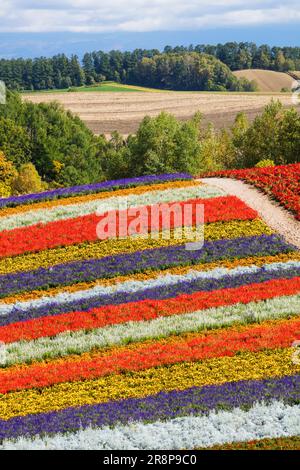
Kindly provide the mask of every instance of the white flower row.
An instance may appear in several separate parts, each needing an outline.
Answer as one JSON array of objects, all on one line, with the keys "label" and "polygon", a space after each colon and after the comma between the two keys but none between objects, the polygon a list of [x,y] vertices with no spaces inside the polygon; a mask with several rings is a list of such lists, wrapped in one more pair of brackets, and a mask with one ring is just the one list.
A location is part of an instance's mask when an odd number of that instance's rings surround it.
[{"label": "white flower row", "polygon": [[195,332],[207,329],[224,327],[239,323],[249,323],[272,319],[287,318],[291,315],[300,315],[300,294],[292,296],[284,296],[258,302],[242,303],[183,314],[160,317],[155,320],[131,322],[113,325],[88,331],[83,330],[61,333],[55,337],[43,337],[36,340],[15,342],[7,345],[3,356],[2,365],[9,365],[34,360],[41,360],[46,357],[51,358],[59,356],[67,356],[71,351],[75,351],[79,354],[90,351],[94,348],[104,348],[141,341],[148,339],[153,339],[174,334],[181,334],[189,332]]},{"label": "white flower row", "polygon": [[29,310],[34,308],[45,307],[50,304],[54,303],[58,304],[62,304],[79,300],[96,298],[114,293],[121,293],[128,292],[133,293],[142,290],[153,288],[159,288],[163,286],[173,285],[183,281],[190,281],[202,279],[220,279],[225,276],[237,276],[245,274],[253,274],[262,270],[266,270],[273,271],[300,267],[300,262],[296,261],[289,261],[287,262],[280,262],[267,264],[262,267],[258,267],[254,265],[248,266],[239,266],[235,268],[218,268],[208,271],[199,271],[192,269],[183,275],[168,274],[159,276],[157,278],[140,281],[130,280],[111,286],[98,286],[74,292],[61,292],[53,296],[45,296],[40,298],[27,301],[19,301],[12,304],[0,303],[0,315],[8,315],[16,308],[24,311],[24,313]]},{"label": "white flower row", "polygon": [[99,199],[77,204],[56,206],[48,209],[41,209],[28,211],[6,216],[0,218],[0,231],[13,229],[32,225],[40,223],[44,223],[82,216],[94,213],[102,214],[108,211],[119,210],[147,205],[177,201],[183,201],[195,198],[212,198],[218,196],[225,196],[224,192],[216,188],[199,184],[187,187],[169,189],[153,191],[149,188],[148,192],[141,194],[131,194],[127,196],[117,196],[104,199]]},{"label": "white flower row", "polygon": [[197,447],[210,447],[214,445],[242,441],[247,441],[268,438],[288,437],[299,435],[300,423],[300,405],[286,405],[279,401],[275,401],[268,405],[264,403],[257,403],[247,411],[237,408],[230,411],[213,411],[206,416],[194,416],[182,417],[166,421],[159,421],[152,423],[135,422],[127,425],[119,425],[113,428],[107,426],[100,428],[90,428],[67,434],[59,434],[52,436],[37,437],[33,439],[21,437],[16,441],[4,440],[0,448],[4,450],[110,450],[135,450],[139,449],[162,450],[193,449]]}]

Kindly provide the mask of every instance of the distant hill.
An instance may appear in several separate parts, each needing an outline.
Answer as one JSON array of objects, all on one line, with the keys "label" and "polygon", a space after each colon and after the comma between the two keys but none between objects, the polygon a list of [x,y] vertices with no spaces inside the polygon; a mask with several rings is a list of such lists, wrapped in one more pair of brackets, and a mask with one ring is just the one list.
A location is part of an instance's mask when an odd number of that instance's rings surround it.
[{"label": "distant hill", "polygon": [[284,88],[290,89],[292,84],[294,80],[289,74],[285,73],[267,70],[257,69],[247,69],[233,72],[236,77],[239,78],[244,77],[251,81],[255,80],[258,86],[258,91],[265,92],[280,92]]}]

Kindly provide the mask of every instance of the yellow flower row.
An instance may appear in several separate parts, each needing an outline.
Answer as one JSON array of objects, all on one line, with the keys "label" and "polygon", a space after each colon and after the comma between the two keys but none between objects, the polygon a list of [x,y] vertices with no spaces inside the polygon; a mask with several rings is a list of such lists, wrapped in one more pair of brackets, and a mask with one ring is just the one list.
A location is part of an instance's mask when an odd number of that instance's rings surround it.
[{"label": "yellow flower row", "polygon": [[50,209],[57,206],[73,205],[74,204],[84,203],[95,200],[101,200],[113,197],[122,197],[134,194],[143,194],[147,192],[167,190],[171,189],[189,187],[202,184],[192,180],[186,181],[178,181],[166,183],[161,183],[153,185],[148,185],[125,189],[89,194],[90,195],[75,196],[67,198],[41,202],[37,203],[29,204],[1,209],[0,213],[0,217],[10,216],[11,215],[41,209]]},{"label": "yellow flower row", "polygon": [[[175,229],[172,233],[170,239],[158,239],[139,237],[135,237],[117,240],[111,239],[104,241],[75,245],[22,255],[14,257],[4,258],[0,260],[0,274],[5,274],[22,271],[27,271],[37,269],[42,267],[47,268],[58,264],[75,261],[93,259],[116,255],[122,253],[131,253],[136,251],[182,244],[186,243],[190,241],[193,230],[185,228],[185,237],[179,239],[175,237],[181,230]],[[232,238],[250,236],[258,236],[264,234],[270,235],[274,232],[260,219],[255,219],[251,221],[242,221],[220,222],[205,225],[204,235],[206,240],[215,240],[223,238]]]},{"label": "yellow flower row", "polygon": [[145,396],[163,391],[182,390],[194,386],[216,385],[239,380],[257,380],[279,376],[290,375],[300,372],[300,366],[292,362],[293,347],[288,349],[267,350],[256,353],[244,352],[232,357],[215,358],[199,362],[192,363],[188,362],[174,365],[147,369],[148,370],[104,377],[94,380],[88,380],[80,382],[65,383],[42,389],[34,389],[8,393],[0,396],[0,419],[9,419],[16,416],[57,410],[72,406],[78,406],[128,398]]},{"label": "yellow flower row", "polygon": [[52,288],[45,290],[32,291],[1,299],[1,303],[11,304],[20,301],[26,301],[38,299],[44,296],[54,296],[61,293],[71,293],[92,288],[98,286],[109,286],[114,285],[128,281],[145,281],[151,279],[155,279],[160,276],[168,274],[179,275],[183,275],[190,271],[191,269],[197,271],[208,271],[218,267],[222,267],[232,269],[238,266],[246,266],[255,265],[259,267],[265,265],[265,264],[292,261],[300,261],[300,253],[295,252],[291,253],[287,253],[270,256],[254,257],[250,257],[242,259],[226,260],[222,260],[215,262],[190,266],[178,267],[168,269],[161,271],[148,271],[126,276],[121,276],[109,279],[99,279],[95,281],[85,283],[84,282],[70,286]]}]

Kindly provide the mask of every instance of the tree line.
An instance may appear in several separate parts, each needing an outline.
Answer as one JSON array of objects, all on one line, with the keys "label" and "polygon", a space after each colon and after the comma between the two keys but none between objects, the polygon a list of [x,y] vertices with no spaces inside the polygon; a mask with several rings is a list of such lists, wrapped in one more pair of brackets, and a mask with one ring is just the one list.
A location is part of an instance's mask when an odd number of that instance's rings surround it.
[{"label": "tree line", "polygon": [[180,46],[175,47],[167,46],[164,49],[164,53],[181,53],[192,52],[205,53],[214,56],[229,67],[233,71],[247,69],[265,69],[283,72],[300,70],[300,47],[282,47],[263,45],[258,46],[252,42],[228,42],[224,44],[212,45],[207,45],[203,44],[195,46],[192,45],[188,47]]},{"label": "tree line", "polygon": [[40,191],[47,188],[54,188],[99,182],[104,180],[155,174],[178,172],[188,172],[194,175],[204,172],[225,169],[253,167],[263,160],[271,160],[276,164],[294,163],[300,161],[300,116],[295,109],[285,109],[280,102],[272,102],[251,124],[243,113],[238,114],[232,128],[217,130],[211,125],[204,125],[200,113],[183,123],[170,114],[162,113],[156,117],[145,117],[141,123],[136,135],[130,135],[125,139],[115,131],[109,140],[102,136],[95,136],[79,118],[66,111],[56,103],[36,104],[22,101],[17,93],[8,91],[7,105],[0,107],[0,197],[5,196]]},{"label": "tree line", "polygon": [[82,67],[77,56],[73,55],[69,59],[64,53],[50,58],[42,57],[34,59],[0,59],[0,80],[4,81],[7,87],[12,90],[35,90],[58,89],[68,88],[72,86],[81,86],[85,84],[86,78]]},{"label": "tree line", "polygon": [[[221,87],[225,90],[236,90],[243,89],[247,91],[254,89],[254,85],[245,82],[239,83],[230,72],[241,69],[256,68],[280,71],[287,71],[300,70],[300,47],[271,47],[267,45],[258,46],[251,42],[229,42],[225,44],[212,45],[180,46],[174,47],[166,46],[162,52],[156,49],[137,49],[132,52],[115,50],[109,52],[97,51],[85,54],[81,61],[75,54],[68,58],[65,54],[56,55],[51,58],[42,57],[34,59],[0,59],[0,79],[4,81],[9,88],[15,90],[33,90],[62,89],[97,83],[107,80],[121,83],[174,89],[217,90]],[[206,64],[210,72],[210,77],[205,81],[201,71]],[[186,79],[189,73],[189,88],[186,87]]]}]

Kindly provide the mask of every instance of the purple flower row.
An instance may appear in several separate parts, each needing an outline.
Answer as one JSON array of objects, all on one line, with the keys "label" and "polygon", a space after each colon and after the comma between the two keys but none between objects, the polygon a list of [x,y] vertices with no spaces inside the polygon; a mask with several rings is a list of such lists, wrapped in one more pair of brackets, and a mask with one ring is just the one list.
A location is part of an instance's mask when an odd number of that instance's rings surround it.
[{"label": "purple flower row", "polygon": [[99,183],[78,186],[65,188],[61,188],[40,193],[29,194],[20,196],[16,196],[0,199],[0,208],[15,206],[37,202],[62,198],[78,195],[108,191],[134,186],[159,183],[180,180],[185,180],[192,179],[191,175],[183,173],[178,173],[176,174],[172,174],[152,175],[116,180],[107,181]]},{"label": "purple flower row", "polygon": [[250,256],[257,256],[274,255],[294,251],[295,248],[276,235],[245,237],[234,239],[224,239],[205,243],[202,249],[193,251],[186,250],[184,245],[178,245],[161,248],[151,249],[96,259],[80,261],[57,265],[48,269],[42,268],[33,271],[13,273],[0,276],[0,297],[37,289],[45,289],[60,286],[71,285],[81,282],[87,282],[102,278],[108,278],[151,270],[162,270],[174,266],[181,266],[212,262],[216,260],[239,258]]},{"label": "purple flower row", "polygon": [[276,399],[288,404],[300,403],[300,375],[295,375],[256,381],[252,380],[226,383],[221,385],[215,385],[200,387],[194,387],[181,391],[164,392],[143,398],[136,398],[71,408],[50,412],[17,417],[7,420],[0,420],[0,439],[7,439],[16,438],[20,436],[27,437],[38,435],[72,432],[89,427],[113,426],[122,423],[141,421],[152,422],[159,420],[167,420],[182,416],[206,414],[212,410],[221,410],[242,407],[248,409],[256,403],[260,402],[269,403]]},{"label": "purple flower row", "polygon": [[289,279],[300,276],[300,267],[292,267],[288,269],[267,270],[263,267],[254,273],[231,275],[227,275],[221,278],[209,278],[183,281],[170,285],[162,285],[158,288],[149,288],[133,292],[120,292],[104,295],[99,295],[89,299],[81,299],[61,304],[56,302],[35,308],[30,309],[25,311],[19,308],[15,308],[9,313],[0,317],[0,326],[36,318],[60,314],[73,311],[87,311],[101,306],[123,304],[130,302],[135,302],[147,299],[156,300],[174,298],[183,294],[187,295],[199,291],[211,291],[226,288],[232,288],[255,283],[259,283],[274,279]]}]

